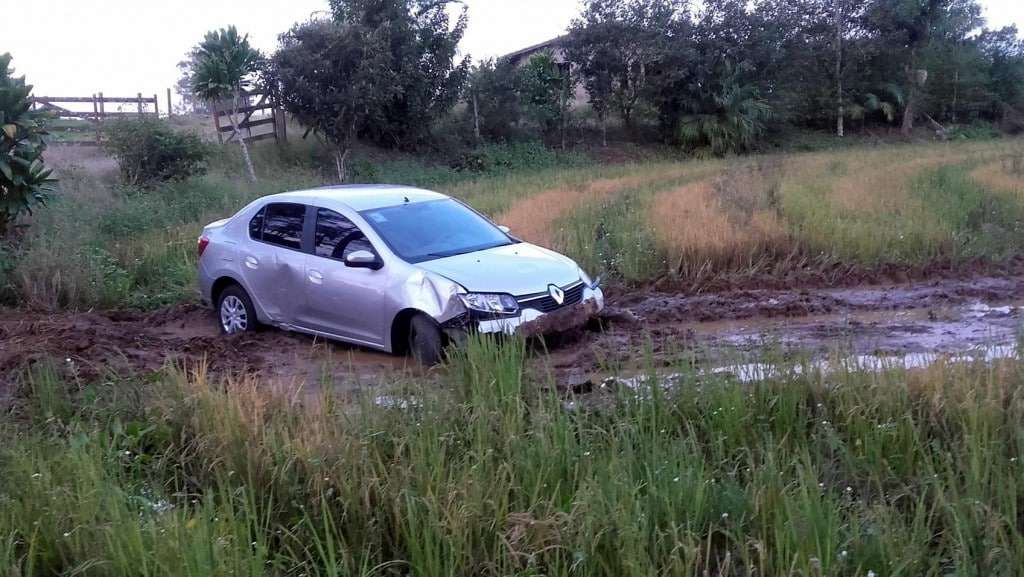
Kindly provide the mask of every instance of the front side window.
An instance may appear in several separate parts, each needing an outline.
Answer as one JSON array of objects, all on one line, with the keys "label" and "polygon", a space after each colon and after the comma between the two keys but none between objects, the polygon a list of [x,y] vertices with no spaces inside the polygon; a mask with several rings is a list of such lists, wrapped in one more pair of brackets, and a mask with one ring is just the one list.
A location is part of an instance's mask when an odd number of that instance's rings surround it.
[{"label": "front side window", "polygon": [[265,207],[265,215],[263,219],[262,241],[279,246],[297,250],[301,249],[305,210],[305,205],[290,203],[272,203]]},{"label": "front side window", "polygon": [[351,253],[360,250],[375,252],[365,235],[349,219],[334,211],[320,207],[317,211],[317,217],[315,233],[315,255],[322,257],[343,260]]},{"label": "front side window", "polygon": [[397,255],[409,262],[419,262],[513,244],[515,241],[482,216],[457,201],[450,199],[442,199],[361,211],[360,213]]}]

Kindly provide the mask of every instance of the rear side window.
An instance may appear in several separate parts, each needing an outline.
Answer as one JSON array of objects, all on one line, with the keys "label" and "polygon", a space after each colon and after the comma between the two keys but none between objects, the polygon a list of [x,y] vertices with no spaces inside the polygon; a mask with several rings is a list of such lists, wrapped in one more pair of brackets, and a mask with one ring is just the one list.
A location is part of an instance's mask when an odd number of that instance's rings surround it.
[{"label": "rear side window", "polygon": [[319,208],[317,212],[317,219],[315,233],[315,252],[317,256],[342,260],[349,254],[357,250],[367,250],[373,252],[373,248],[362,232],[348,219],[342,215],[329,209]]},{"label": "rear side window", "polygon": [[301,249],[304,219],[306,209],[305,205],[290,203],[271,203],[264,208],[265,214],[263,218],[261,240],[271,244],[297,250]]},{"label": "rear side window", "polygon": [[249,224],[249,235],[252,240],[261,240],[262,236],[262,230],[266,208],[266,207],[260,209],[256,215],[251,220]]}]

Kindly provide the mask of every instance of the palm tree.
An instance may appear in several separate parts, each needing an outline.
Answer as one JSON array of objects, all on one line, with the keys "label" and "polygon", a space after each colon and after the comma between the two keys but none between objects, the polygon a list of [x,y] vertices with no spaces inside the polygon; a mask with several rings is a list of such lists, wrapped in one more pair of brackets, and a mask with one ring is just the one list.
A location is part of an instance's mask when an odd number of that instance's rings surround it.
[{"label": "palm tree", "polygon": [[239,131],[237,121],[239,102],[243,91],[251,82],[258,69],[262,57],[258,50],[251,47],[246,36],[240,36],[233,25],[228,28],[208,32],[196,50],[192,74],[192,89],[194,94],[201,99],[211,103],[215,103],[231,98],[232,110],[230,117],[234,138],[239,142],[250,178],[255,182],[257,179],[246,141]]},{"label": "palm tree", "polygon": [[760,134],[764,131],[765,123],[772,115],[772,110],[760,96],[756,86],[740,83],[739,71],[727,63],[721,75],[691,96],[687,104],[687,113],[682,116],[677,135],[682,144],[700,154],[708,153],[718,156],[733,152],[741,152],[751,148]]}]

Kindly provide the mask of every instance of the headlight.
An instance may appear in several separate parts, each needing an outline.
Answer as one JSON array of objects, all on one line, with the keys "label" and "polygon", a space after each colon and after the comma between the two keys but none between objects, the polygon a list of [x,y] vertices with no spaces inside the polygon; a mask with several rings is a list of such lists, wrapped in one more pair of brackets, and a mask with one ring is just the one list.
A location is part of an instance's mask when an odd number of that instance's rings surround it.
[{"label": "headlight", "polygon": [[495,314],[515,314],[519,312],[519,305],[515,298],[508,294],[490,293],[466,293],[459,295],[464,305],[468,308],[472,310]]},{"label": "headlight", "polygon": [[580,278],[588,288],[595,289],[600,283],[601,279],[599,276],[596,280],[592,280],[591,278],[582,268],[578,267],[578,270]]}]

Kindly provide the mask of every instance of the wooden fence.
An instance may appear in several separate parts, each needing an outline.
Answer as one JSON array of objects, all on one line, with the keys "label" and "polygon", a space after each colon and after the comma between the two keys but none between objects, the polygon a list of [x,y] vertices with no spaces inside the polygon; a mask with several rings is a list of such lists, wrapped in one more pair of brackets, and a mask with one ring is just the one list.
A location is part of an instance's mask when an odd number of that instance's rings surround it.
[{"label": "wooden fence", "polygon": [[[279,143],[286,141],[285,115],[282,111],[278,109],[267,94],[261,93],[246,93],[240,100],[237,110],[236,122],[240,136],[249,142],[272,138]],[[231,121],[233,110],[233,103],[228,101],[216,104],[212,108],[212,116],[219,143],[234,142],[236,136]],[[261,128],[254,132],[252,128],[265,127]]]},{"label": "wooden fence", "polygon": [[[81,97],[31,96],[33,109],[48,111],[60,118],[77,118],[92,122],[95,129],[95,145],[102,141],[102,125],[104,120],[113,118],[140,117],[148,115],[159,116],[159,106],[157,96],[144,97],[139,92],[136,97],[105,97],[102,92],[91,96]],[[82,106],[86,110],[72,110]],[[86,105],[91,105],[90,111]]]}]

